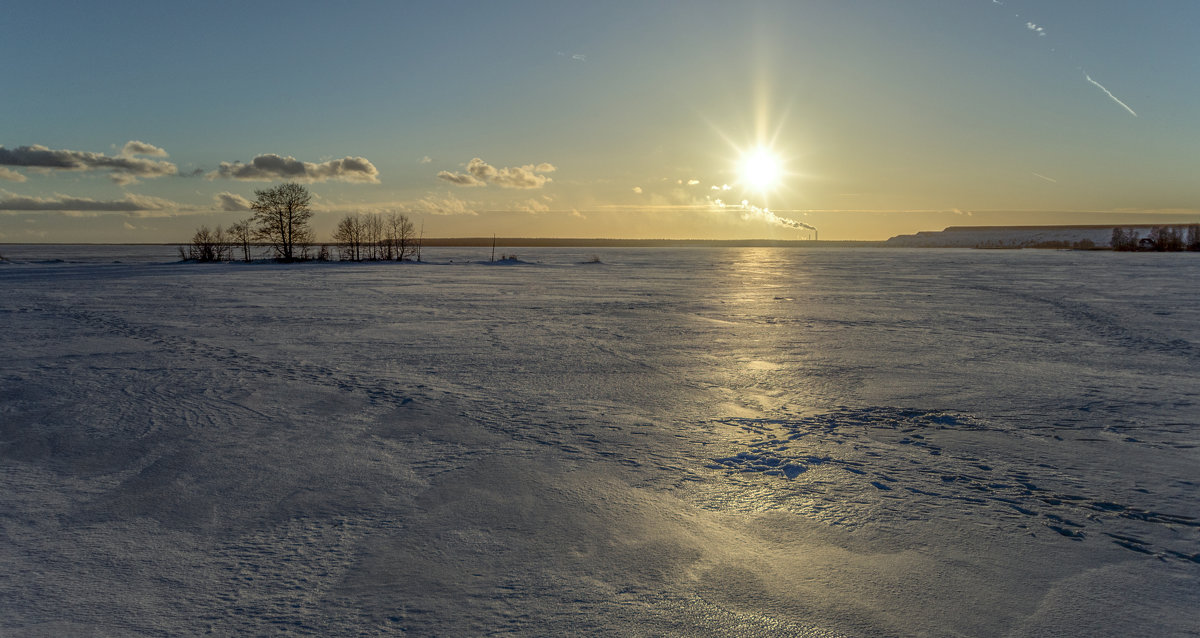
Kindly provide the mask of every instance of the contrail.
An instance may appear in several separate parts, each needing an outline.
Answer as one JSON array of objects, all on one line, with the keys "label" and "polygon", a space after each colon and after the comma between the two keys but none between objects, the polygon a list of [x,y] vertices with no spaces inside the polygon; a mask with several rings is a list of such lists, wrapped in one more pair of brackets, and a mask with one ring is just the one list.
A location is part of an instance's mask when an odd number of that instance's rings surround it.
[{"label": "contrail", "polygon": [[1136,112],[1113,94],[1101,84],[1094,80],[1085,72],[1085,79],[1090,83],[1102,90],[1107,96],[1135,117],[1139,117]]},{"label": "contrail", "polygon": [[1057,180],[1035,172],[1032,172],[1033,175],[1039,178],[1052,183],[1057,183]]}]

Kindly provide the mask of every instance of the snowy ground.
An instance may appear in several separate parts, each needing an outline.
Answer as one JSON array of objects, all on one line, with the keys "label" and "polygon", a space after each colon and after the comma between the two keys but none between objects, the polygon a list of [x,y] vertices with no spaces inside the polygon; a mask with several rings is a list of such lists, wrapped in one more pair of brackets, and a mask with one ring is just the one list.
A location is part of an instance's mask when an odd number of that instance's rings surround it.
[{"label": "snowy ground", "polygon": [[0,372],[0,636],[226,635],[491,635],[999,636],[1200,635],[1200,408],[1200,255],[873,249],[528,249],[516,264],[463,263],[488,257],[469,248],[428,251],[428,264],[173,264],[170,248],[0,246]]}]

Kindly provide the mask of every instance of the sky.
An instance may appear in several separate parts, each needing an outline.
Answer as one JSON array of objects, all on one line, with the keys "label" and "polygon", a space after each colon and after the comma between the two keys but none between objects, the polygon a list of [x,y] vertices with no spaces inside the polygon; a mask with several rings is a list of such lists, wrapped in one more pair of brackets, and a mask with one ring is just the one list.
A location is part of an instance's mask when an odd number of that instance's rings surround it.
[{"label": "sky", "polygon": [[0,242],[184,242],[198,226],[228,225],[246,217],[256,190],[295,180],[314,193],[314,229],[322,240],[346,214],[405,213],[431,236],[874,240],[946,226],[1200,222],[1200,37],[1200,1],[796,0],[785,2],[303,2],[107,3],[43,1],[5,6],[0,109]]}]

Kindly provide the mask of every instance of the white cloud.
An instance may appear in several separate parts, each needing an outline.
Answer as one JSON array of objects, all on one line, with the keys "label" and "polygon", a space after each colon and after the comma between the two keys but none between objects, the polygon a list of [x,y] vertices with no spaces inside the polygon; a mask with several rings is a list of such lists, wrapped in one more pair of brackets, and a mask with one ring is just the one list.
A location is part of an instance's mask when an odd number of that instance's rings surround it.
[{"label": "white cloud", "polygon": [[482,187],[487,185],[486,181],[478,178],[470,174],[462,173],[455,173],[448,171],[440,171],[437,175],[438,178],[456,185],[466,187]]},{"label": "white cloud", "polygon": [[131,140],[125,144],[121,152],[120,156],[131,157],[137,155],[141,155],[159,157],[167,157],[168,153],[163,149],[141,141]]},{"label": "white cloud", "polygon": [[1040,36],[1044,37],[1046,34],[1044,28],[1032,22],[1026,22],[1026,28]]},{"label": "white cloud", "polygon": [[639,186],[634,186],[632,189],[633,192],[637,194],[641,194],[643,193],[643,189]]},{"label": "white cloud", "polygon": [[25,182],[27,178],[21,173],[0,166],[0,179],[15,182]]},{"label": "white cloud", "polygon": [[291,156],[285,157],[275,154],[265,154],[254,157],[249,163],[236,162],[222,162],[217,170],[208,174],[209,179],[228,178],[246,181],[268,181],[280,179],[293,180],[299,182],[313,182],[336,181],[355,183],[379,183],[377,169],[370,161],[362,157],[349,157],[318,163],[300,161]]},{"label": "white cloud", "polygon": [[428,164],[433,162],[432,158],[428,156],[424,156],[418,160],[419,165],[420,164]]},{"label": "white cloud", "polygon": [[697,185],[701,182],[700,181],[695,179],[690,179],[687,181],[687,185],[692,186]]},{"label": "white cloud", "polygon": [[438,178],[456,185],[467,187],[481,187],[490,184],[495,184],[503,188],[526,189],[536,189],[542,187],[552,179],[543,174],[555,171],[556,167],[548,163],[532,164],[515,167],[496,168],[477,157],[467,163],[467,173],[456,173],[448,171],[442,171],[437,174]]},{"label": "white cloud", "polygon": [[228,192],[220,192],[212,198],[222,211],[244,211],[250,209],[252,202],[246,198],[240,195]]},{"label": "white cloud", "polygon": [[[147,159],[133,155],[166,156],[166,152],[152,145],[137,141],[129,141],[120,155],[110,156],[99,153],[61,149],[53,149],[40,145],[23,146],[11,149],[0,146],[0,166],[16,166],[48,171],[59,170],[74,171],[107,170],[118,184],[124,185],[135,182],[137,177],[152,178],[177,174],[177,166],[171,162]],[[126,154],[125,150],[132,150],[134,154]]]}]

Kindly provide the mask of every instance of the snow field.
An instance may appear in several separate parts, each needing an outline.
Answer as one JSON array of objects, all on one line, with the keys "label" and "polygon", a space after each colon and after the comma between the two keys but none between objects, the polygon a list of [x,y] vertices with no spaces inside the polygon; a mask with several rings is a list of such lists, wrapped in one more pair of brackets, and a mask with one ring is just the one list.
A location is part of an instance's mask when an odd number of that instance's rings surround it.
[{"label": "snow field", "polygon": [[1200,625],[1196,466],[1200,294],[1179,282],[1196,280],[1200,263],[1182,256],[1044,252],[744,249],[606,249],[599,265],[570,250],[521,250],[521,262],[492,267],[463,262],[472,256],[431,251],[431,264],[171,264],[133,249],[48,264],[22,246],[0,270],[0,457],[4,462],[0,507],[0,635],[566,635],[1186,635]]}]

